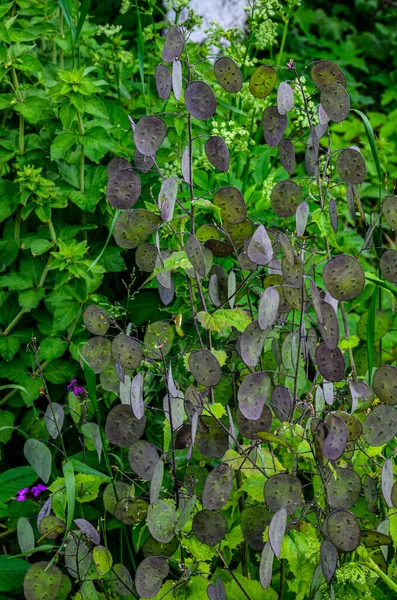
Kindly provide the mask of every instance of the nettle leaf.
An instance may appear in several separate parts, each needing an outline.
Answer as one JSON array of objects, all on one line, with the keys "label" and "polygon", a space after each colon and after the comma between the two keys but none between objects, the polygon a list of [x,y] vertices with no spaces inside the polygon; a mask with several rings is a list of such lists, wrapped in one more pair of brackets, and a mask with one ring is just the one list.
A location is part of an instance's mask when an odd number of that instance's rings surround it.
[{"label": "nettle leaf", "polygon": [[198,312],[196,316],[202,326],[206,329],[216,332],[220,332],[233,327],[241,332],[244,331],[247,326],[251,321],[251,317],[245,310],[238,308],[232,309],[220,309],[212,313],[208,313],[204,311]]}]

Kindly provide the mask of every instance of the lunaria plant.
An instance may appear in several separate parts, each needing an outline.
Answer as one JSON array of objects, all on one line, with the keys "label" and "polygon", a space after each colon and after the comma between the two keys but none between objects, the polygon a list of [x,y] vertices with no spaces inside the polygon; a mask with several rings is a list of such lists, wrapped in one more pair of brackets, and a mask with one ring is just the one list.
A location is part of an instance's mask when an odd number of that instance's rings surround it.
[{"label": "lunaria plant", "polygon": [[[256,214],[235,182],[230,149],[221,136],[207,134],[206,122],[216,118],[219,86],[233,98],[243,87],[243,73],[232,59],[224,55],[208,65],[205,82],[199,64],[190,63],[184,29],[170,27],[154,77],[157,93],[164,102],[163,113],[130,119],[135,149],[133,157],[113,157],[108,166],[107,198],[117,212],[113,236],[120,247],[130,251],[144,278],[143,287],[156,288],[164,307],[164,318],[137,329],[132,321],[125,330],[99,306],[86,307],[83,322],[93,336],[80,351],[91,402],[97,407],[102,389],[113,393],[105,424],[86,421],[81,429],[108,465],[103,496],[109,528],[94,516],[64,522],[49,502],[41,511],[37,525],[45,538],[62,540],[57,561],[33,563],[24,580],[27,600],[60,598],[58,591],[78,579],[84,598],[96,598],[97,589],[117,596],[197,598],[280,598],[295,590],[291,546],[300,534],[310,538],[318,550],[310,578],[299,598],[332,598],[339,597],[338,568],[353,558],[393,588],[387,569],[391,562],[388,511],[397,508],[397,487],[393,472],[393,440],[397,432],[397,370],[382,353],[382,338],[391,330],[390,302],[381,303],[397,282],[397,250],[382,247],[382,230],[397,228],[397,196],[389,195],[382,201],[382,215],[367,223],[359,192],[368,172],[360,147],[331,148],[332,129],[349,117],[350,103],[345,74],[333,61],[315,61],[300,71],[292,61],[280,69],[264,63],[251,71],[248,90],[255,98],[268,100],[261,116],[264,151],[270,147],[278,169],[266,214]],[[176,178],[163,173],[160,150],[167,141],[167,121],[178,119],[180,170]],[[363,231],[364,242],[353,254],[344,254],[337,243],[347,218]],[[42,443],[31,440],[25,444],[25,456],[46,483],[50,480],[51,460],[44,468]],[[214,185],[203,194],[196,194],[194,159],[204,151]],[[49,434],[62,440],[63,415],[54,404],[48,416]],[[106,545],[118,521],[124,534],[114,560]],[[350,309],[359,302],[365,307],[357,327],[357,336],[350,336]],[[64,464],[69,517],[75,484]],[[161,413],[163,427],[151,430],[153,415]],[[379,277],[366,273],[368,265],[379,267]],[[290,126],[295,114],[301,115],[300,127]],[[167,113],[168,102],[177,108]],[[94,376],[99,373],[98,393]]]}]

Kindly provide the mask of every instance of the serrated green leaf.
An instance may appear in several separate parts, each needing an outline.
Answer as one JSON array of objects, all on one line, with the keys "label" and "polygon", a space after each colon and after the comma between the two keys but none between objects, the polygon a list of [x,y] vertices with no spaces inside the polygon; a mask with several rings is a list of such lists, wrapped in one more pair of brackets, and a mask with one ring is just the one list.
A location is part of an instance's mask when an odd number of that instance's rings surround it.
[{"label": "serrated green leaf", "polygon": [[251,321],[250,315],[244,310],[240,308],[234,308],[232,309],[220,309],[212,313],[208,313],[204,311],[197,312],[197,318],[204,329],[208,329],[214,332],[220,332],[233,327],[242,333]]}]

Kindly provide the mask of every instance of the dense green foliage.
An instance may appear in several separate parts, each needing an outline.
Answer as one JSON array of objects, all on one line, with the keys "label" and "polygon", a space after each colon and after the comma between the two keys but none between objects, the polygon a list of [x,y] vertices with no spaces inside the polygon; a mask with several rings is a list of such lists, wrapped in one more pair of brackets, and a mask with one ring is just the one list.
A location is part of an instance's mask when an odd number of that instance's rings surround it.
[{"label": "dense green foliage", "polygon": [[170,3],[171,20],[181,27],[168,30],[164,6],[152,2],[20,1],[0,4],[0,163],[1,167],[0,382],[0,532],[4,553],[0,557],[0,600],[143,598],[227,599],[231,600],[397,598],[397,484],[393,475],[397,428],[395,308],[397,295],[397,197],[393,195],[397,170],[397,36],[394,3],[358,0],[354,3],[262,0],[249,3],[246,31],[212,25],[202,46],[189,42],[189,31],[201,24],[195,12],[181,13],[187,2]]}]

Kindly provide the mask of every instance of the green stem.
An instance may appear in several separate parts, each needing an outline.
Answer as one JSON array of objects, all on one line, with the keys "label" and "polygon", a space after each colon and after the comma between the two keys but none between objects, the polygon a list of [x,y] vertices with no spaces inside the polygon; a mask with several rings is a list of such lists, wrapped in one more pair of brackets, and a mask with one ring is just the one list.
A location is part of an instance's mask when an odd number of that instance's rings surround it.
[{"label": "green stem", "polygon": [[48,223],[48,225],[52,241],[53,241],[54,245],[57,245],[57,238],[55,230],[53,224],[51,220],[49,220]]},{"label": "green stem", "polygon": [[[25,152],[24,133],[24,118],[20,113],[19,118],[19,151],[22,156]],[[23,100],[23,98],[20,90],[20,86],[15,69],[11,68],[11,73],[13,84],[17,98],[17,99],[20,104]]]},{"label": "green stem", "polygon": [[366,566],[371,570],[377,574],[393,591],[397,592],[397,584],[380,569],[371,558],[368,558],[368,561],[365,566]]},{"label": "green stem", "polygon": [[290,7],[287,17],[286,16],[283,32],[281,43],[277,59],[277,64],[275,65],[280,66],[282,59],[285,45],[291,13],[291,9]]},{"label": "green stem", "polygon": [[[79,186],[80,192],[84,194],[85,190],[84,167],[85,169],[85,156],[84,145],[85,144],[81,143],[80,160],[80,167]],[[77,113],[78,120],[78,124],[80,136],[84,137],[84,127],[82,119],[80,112]]]}]

